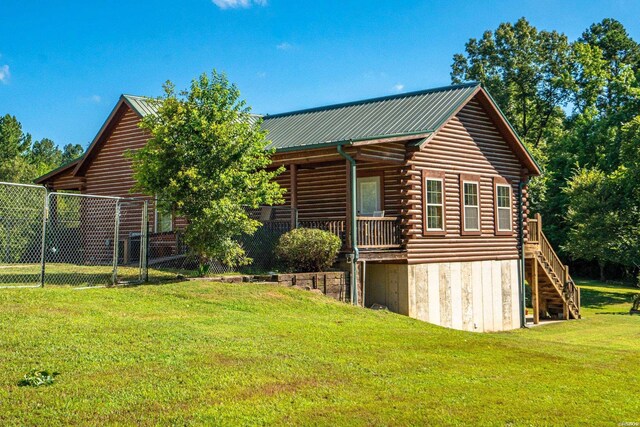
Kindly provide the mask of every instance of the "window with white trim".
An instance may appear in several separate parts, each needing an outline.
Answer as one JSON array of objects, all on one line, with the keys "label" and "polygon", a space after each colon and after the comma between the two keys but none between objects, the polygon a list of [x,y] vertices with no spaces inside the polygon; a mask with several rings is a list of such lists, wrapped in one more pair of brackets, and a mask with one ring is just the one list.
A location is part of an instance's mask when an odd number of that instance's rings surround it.
[{"label": "window with white trim", "polygon": [[157,200],[156,198],[155,217],[155,224],[154,228],[156,233],[160,233],[169,232],[173,231],[173,217],[172,213],[165,213],[158,209],[157,204]]},{"label": "window with white trim", "polygon": [[463,192],[464,226],[464,231],[480,231],[480,222],[479,199],[479,183],[475,182],[463,181]]},{"label": "window with white trim", "polygon": [[425,178],[425,185],[426,209],[426,227],[427,231],[444,231],[444,208],[443,179],[431,178]]},{"label": "window with white trim", "polygon": [[511,186],[497,183],[496,188],[497,227],[498,231],[511,231],[512,229]]},{"label": "window with white trim", "polygon": [[368,177],[357,177],[357,209],[358,215],[368,216],[372,216],[374,212],[381,210],[381,200],[382,196],[381,185],[381,176],[372,176]]}]

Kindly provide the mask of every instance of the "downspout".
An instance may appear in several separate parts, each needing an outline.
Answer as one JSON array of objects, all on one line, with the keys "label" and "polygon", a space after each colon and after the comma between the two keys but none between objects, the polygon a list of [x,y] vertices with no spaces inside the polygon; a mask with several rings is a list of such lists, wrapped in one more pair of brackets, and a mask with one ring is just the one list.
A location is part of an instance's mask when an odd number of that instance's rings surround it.
[{"label": "downspout", "polygon": [[520,181],[518,187],[518,227],[519,231],[518,235],[520,248],[519,273],[519,281],[521,297],[520,312],[521,323],[520,328],[526,328],[526,300],[525,277],[525,258],[524,235],[524,217],[523,190],[524,186],[528,183],[528,178]]},{"label": "downspout", "polygon": [[343,149],[343,144],[337,146],[338,153],[350,163],[350,182],[351,210],[350,214],[351,218],[351,225],[350,229],[351,233],[351,244],[352,248],[350,281],[351,295],[351,300],[353,305],[358,305],[357,278],[357,262],[359,258],[359,252],[357,238],[357,208],[356,204],[357,200],[356,193],[356,161],[348,154]]}]

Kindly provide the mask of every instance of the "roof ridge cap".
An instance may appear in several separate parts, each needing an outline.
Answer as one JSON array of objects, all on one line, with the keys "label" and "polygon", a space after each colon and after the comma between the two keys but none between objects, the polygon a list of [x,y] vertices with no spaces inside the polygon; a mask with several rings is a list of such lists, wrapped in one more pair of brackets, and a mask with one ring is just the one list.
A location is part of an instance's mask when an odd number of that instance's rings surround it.
[{"label": "roof ridge cap", "polygon": [[480,83],[476,81],[464,83],[444,86],[396,94],[363,99],[359,100],[333,104],[329,104],[322,106],[300,109],[274,114],[268,114],[264,115],[265,119],[288,116],[307,113],[342,108],[350,106],[361,105],[394,99],[398,99],[438,92],[449,90],[461,89],[480,86]]}]

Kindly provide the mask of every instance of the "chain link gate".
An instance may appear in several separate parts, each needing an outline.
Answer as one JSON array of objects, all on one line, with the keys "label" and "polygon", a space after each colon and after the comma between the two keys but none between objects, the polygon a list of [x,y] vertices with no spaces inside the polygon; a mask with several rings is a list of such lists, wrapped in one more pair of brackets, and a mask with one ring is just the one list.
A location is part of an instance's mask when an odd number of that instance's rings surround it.
[{"label": "chain link gate", "polygon": [[48,193],[48,212],[44,253],[44,284],[65,284],[75,286],[107,286],[122,283],[143,281],[146,277],[146,255],[145,251],[146,239],[146,201],[71,193]]},{"label": "chain link gate", "polygon": [[117,213],[118,213],[116,254],[114,256],[114,284],[121,284],[140,283],[146,281],[148,276],[147,267],[148,231],[148,204],[147,200],[127,199],[122,199],[118,201]]},{"label": "chain link gate", "polygon": [[10,287],[12,288],[37,287],[41,286],[43,278],[42,260],[43,256],[42,250],[45,226],[45,211],[47,192],[44,187],[24,184],[12,184],[0,182],[0,288]]},{"label": "chain link gate", "polygon": [[114,277],[114,242],[118,198],[89,196],[73,193],[50,193],[48,199],[48,213],[45,243],[45,285],[68,284],[74,286],[112,285]]}]

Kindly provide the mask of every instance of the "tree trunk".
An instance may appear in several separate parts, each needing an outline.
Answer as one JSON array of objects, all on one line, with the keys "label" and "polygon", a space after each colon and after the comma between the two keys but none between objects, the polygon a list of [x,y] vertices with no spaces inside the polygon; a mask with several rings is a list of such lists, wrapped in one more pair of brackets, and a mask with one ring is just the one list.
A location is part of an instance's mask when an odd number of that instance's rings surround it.
[{"label": "tree trunk", "polygon": [[604,274],[605,267],[605,263],[603,262],[598,262],[598,263],[600,270],[600,280],[601,282],[605,282],[605,272]]}]

